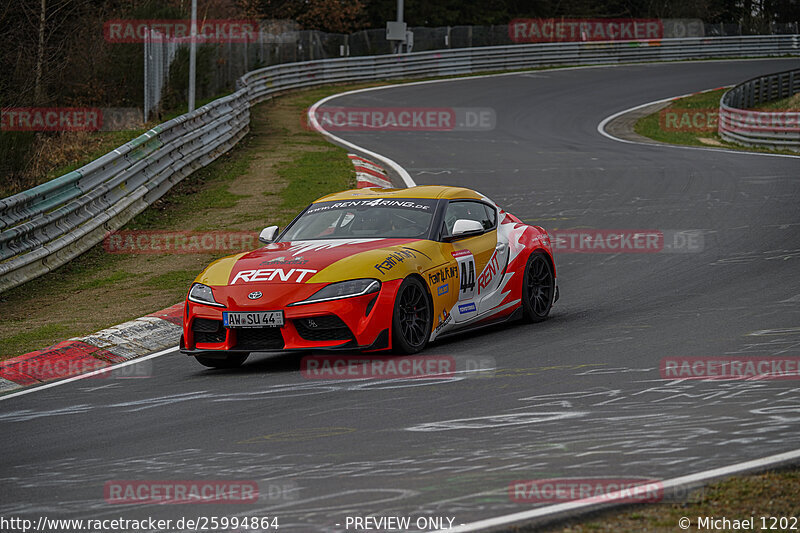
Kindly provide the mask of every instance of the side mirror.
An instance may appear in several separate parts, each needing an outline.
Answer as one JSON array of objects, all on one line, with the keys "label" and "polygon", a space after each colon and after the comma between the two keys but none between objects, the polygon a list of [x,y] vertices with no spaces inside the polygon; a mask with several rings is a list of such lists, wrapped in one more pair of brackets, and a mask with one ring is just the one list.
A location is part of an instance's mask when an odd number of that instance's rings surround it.
[{"label": "side mirror", "polygon": [[259,241],[265,244],[268,244],[274,241],[279,231],[279,226],[270,226],[263,229],[259,236]]},{"label": "side mirror", "polygon": [[453,226],[452,237],[454,239],[465,237],[472,235],[477,235],[483,233],[484,231],[483,225],[478,221],[465,219],[458,219]]}]

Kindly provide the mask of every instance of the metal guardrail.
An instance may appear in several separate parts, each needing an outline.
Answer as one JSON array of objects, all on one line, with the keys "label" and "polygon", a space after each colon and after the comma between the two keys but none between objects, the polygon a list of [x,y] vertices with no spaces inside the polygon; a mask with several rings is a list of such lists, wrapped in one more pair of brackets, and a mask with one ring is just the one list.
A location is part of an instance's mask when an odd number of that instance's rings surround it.
[{"label": "metal guardrail", "polygon": [[242,90],[158,126],[137,138],[81,168],[51,181],[0,201],[0,264],[0,290],[11,288],[54,269],[100,242],[105,234],[120,227],[159,198],[181,179],[212,161],[235,145],[249,130],[249,101],[246,89]]},{"label": "metal guardrail", "polygon": [[58,267],[100,242],[105,234],[122,226],[191,172],[211,162],[241,139],[249,129],[249,107],[279,92],[316,85],[367,80],[445,76],[559,65],[584,65],[733,57],[762,57],[800,54],[800,36],[794,35],[672,39],[655,41],[551,43],[443,50],[388,56],[374,56],[334,59],[277,65],[249,72],[238,80],[236,92],[156,127],[141,136],[77,170],[19,194],[0,200],[0,292],[21,284]]},{"label": "metal guardrail", "polygon": [[720,102],[718,129],[720,136],[726,140],[750,146],[758,146],[779,149],[800,150],[800,111],[781,111],[767,112],[748,109],[770,101],[786,98],[800,92],[800,69],[796,69],[754,78],[746,81],[725,92]]}]

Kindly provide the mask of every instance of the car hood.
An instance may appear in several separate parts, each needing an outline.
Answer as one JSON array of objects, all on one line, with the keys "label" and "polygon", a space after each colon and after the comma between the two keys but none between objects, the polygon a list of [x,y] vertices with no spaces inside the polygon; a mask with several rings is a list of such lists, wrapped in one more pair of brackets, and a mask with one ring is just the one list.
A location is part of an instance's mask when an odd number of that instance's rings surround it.
[{"label": "car hood", "polygon": [[329,239],[272,243],[253,251],[224,258],[211,264],[195,281],[214,286],[243,286],[254,287],[266,284],[292,284],[323,283],[365,277],[384,281],[402,276],[407,269],[395,268],[402,263],[414,264],[414,270],[421,271],[438,263],[434,255],[435,243],[414,239]]}]

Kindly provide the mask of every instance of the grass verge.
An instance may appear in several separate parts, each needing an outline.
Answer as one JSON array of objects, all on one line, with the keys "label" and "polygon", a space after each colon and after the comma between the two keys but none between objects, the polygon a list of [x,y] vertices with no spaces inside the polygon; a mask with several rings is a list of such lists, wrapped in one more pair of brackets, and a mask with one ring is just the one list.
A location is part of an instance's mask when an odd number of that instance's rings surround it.
[{"label": "grass verge", "polygon": [[756,110],[761,111],[787,111],[796,112],[800,111],[800,93],[793,94],[793,96],[764,103],[757,107]]},{"label": "grass verge", "polygon": [[778,154],[798,155],[792,150],[774,150],[766,148],[749,147],[726,141],[717,133],[719,100],[726,89],[720,89],[696,94],[675,100],[662,110],[639,119],[634,126],[635,133],[663,143],[692,146],[713,147],[744,151]]},{"label": "grass verge", "polygon": [[[724,525],[720,521],[717,527],[698,527],[698,518],[712,517],[716,519],[743,520],[753,518],[753,527],[741,528],[746,531],[770,530],[775,531],[791,531],[791,520],[787,525],[774,524],[769,517],[795,517],[800,521],[800,504],[797,499],[800,489],[800,471],[795,469],[767,472],[754,475],[735,477],[709,485],[693,493],[688,502],[632,505],[622,510],[603,512],[575,522],[570,521],[543,530],[552,533],[647,531],[655,533],[674,533],[678,531],[734,531],[734,525]],[[689,518],[691,527],[683,529],[678,525],[681,518]],[[765,527],[762,528],[761,516],[766,518]],[[794,530],[800,527],[800,522],[794,522]],[[519,531],[531,531],[521,527]]]}]

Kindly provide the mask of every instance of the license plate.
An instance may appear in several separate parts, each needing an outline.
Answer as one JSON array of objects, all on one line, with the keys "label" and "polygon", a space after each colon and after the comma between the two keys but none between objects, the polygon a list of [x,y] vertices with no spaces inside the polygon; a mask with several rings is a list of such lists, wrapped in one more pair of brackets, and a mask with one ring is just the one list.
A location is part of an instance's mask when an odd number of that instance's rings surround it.
[{"label": "license plate", "polygon": [[236,328],[282,327],[284,324],[284,316],[283,311],[254,311],[252,312],[223,312],[223,323],[225,327]]}]

